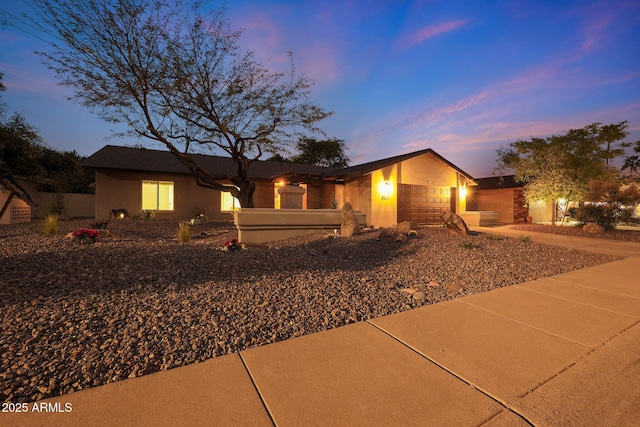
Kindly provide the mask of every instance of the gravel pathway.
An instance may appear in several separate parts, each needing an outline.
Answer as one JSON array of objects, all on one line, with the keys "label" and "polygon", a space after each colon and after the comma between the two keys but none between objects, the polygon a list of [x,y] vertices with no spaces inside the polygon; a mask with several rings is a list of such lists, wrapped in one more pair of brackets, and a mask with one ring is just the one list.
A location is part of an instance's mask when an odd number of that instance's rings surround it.
[{"label": "gravel pathway", "polygon": [[611,261],[618,258],[533,243],[524,239],[511,239],[479,234],[466,238],[453,235],[442,228],[424,228],[405,242],[377,241],[380,231],[370,231],[354,238],[329,239],[319,234],[233,252],[221,251],[223,244],[237,235],[229,222],[209,223],[192,228],[196,238],[182,245],[174,238],[177,222],[157,220],[144,221],[120,220],[110,223],[110,237],[89,245],[63,236],[88,224],[77,221],[62,222],[59,235],[45,236],[38,233],[38,223],[0,227],[0,392],[4,401],[28,402],[202,361],[209,358],[463,296]]}]

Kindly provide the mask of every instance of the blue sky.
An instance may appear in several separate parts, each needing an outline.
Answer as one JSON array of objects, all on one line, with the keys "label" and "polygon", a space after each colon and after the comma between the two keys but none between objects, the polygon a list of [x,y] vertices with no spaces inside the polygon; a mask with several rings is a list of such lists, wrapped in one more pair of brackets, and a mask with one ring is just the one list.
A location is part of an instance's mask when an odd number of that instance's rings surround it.
[{"label": "blue sky", "polygon": [[[629,120],[630,141],[640,140],[640,3],[636,0],[584,1],[490,1],[314,0],[280,1],[230,0],[228,13],[236,28],[245,28],[241,43],[275,71],[285,64],[287,51],[293,51],[297,70],[314,79],[313,100],[335,115],[321,124],[328,136],[346,140],[353,165],[430,147],[474,177],[490,176],[495,165],[497,148],[515,140],[560,133],[596,122],[606,124]],[[47,47],[34,37],[6,28],[0,30],[0,67],[8,90],[1,95],[12,110],[22,112],[30,123],[37,127],[49,146],[90,155],[106,144],[125,145],[144,141],[107,139],[113,127],[67,99],[71,90],[58,86],[54,76],[33,52]],[[25,7],[19,4],[0,9]]]}]

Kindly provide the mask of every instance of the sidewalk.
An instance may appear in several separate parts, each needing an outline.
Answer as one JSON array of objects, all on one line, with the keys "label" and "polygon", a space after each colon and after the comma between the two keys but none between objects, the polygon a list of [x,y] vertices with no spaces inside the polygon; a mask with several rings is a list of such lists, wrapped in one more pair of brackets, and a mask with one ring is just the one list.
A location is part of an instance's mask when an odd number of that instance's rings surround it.
[{"label": "sidewalk", "polygon": [[[640,411],[640,244],[515,231],[515,236],[526,235],[539,242],[626,256],[623,260],[450,301],[240,352],[192,365],[42,401],[54,409],[72,405],[72,413],[0,414],[0,425],[94,426],[217,425],[279,426],[340,425],[528,426],[638,425]],[[512,230],[473,228],[478,231],[510,235]]]}]

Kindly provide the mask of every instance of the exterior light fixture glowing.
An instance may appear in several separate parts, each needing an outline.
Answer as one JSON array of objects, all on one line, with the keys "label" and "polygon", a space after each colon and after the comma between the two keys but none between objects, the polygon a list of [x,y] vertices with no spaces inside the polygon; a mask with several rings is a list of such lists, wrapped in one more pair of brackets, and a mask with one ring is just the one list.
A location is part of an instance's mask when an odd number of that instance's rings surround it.
[{"label": "exterior light fixture glowing", "polygon": [[467,188],[465,187],[461,187],[460,190],[459,195],[460,193],[460,199],[463,200],[466,198],[467,194]]},{"label": "exterior light fixture glowing", "polygon": [[382,197],[382,200],[389,200],[391,197],[393,193],[393,187],[389,181],[384,181],[382,182],[381,182],[379,187],[379,191]]}]

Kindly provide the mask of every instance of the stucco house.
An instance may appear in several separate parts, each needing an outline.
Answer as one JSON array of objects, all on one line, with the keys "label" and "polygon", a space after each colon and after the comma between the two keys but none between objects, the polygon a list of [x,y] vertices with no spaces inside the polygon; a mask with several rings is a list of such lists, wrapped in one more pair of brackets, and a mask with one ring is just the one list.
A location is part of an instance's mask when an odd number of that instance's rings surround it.
[{"label": "stucco house", "polygon": [[[356,209],[365,213],[367,224],[380,227],[393,225],[401,221],[408,220],[421,224],[434,224],[440,222],[439,216],[445,209],[463,213],[466,209],[466,188],[477,185],[472,177],[430,149],[418,151],[345,168],[333,168],[274,161],[256,161],[251,165],[250,176],[256,184],[254,203],[256,208],[292,208],[313,209],[330,208],[335,203],[340,208],[347,200]],[[94,170],[96,178],[95,218],[106,218],[112,209],[126,209],[131,215],[146,209],[155,210],[160,217],[191,218],[194,209],[207,209],[209,219],[232,219],[238,204],[229,193],[198,187],[186,167],[167,151],[107,145],[86,159],[83,165]],[[232,176],[237,168],[230,158],[195,154],[194,158],[206,169],[219,176]],[[289,192],[302,194],[302,202],[297,206],[289,205],[287,199]]]}]

